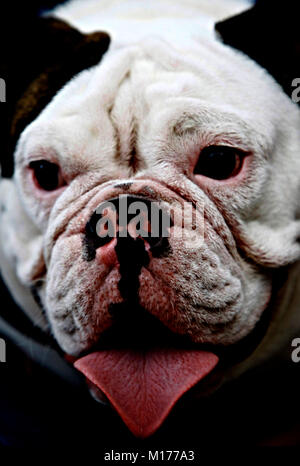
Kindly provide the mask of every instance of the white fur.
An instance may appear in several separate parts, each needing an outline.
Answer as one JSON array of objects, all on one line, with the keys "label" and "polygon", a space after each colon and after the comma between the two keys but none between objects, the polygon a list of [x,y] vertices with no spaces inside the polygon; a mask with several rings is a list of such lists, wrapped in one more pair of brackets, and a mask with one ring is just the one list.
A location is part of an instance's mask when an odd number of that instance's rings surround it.
[{"label": "white fur", "polygon": [[[89,280],[95,283],[105,279],[105,267],[86,266],[79,257],[81,249],[80,234],[93,211],[105,196],[114,192],[113,180],[136,180],[155,180],[154,187],[160,192],[163,183],[173,188],[177,195],[205,203],[207,209],[209,238],[202,251],[186,251],[181,243],[171,240],[176,257],[153,263],[151,273],[158,278],[155,284],[146,272],[141,278],[143,304],[175,331],[188,333],[194,341],[229,344],[236,342],[251,331],[261,316],[270,291],[271,282],[269,270],[294,263],[300,256],[299,236],[300,192],[300,111],[266,72],[244,55],[220,43],[213,33],[213,21],[242,10],[241,2],[154,1],[96,2],[75,1],[55,11],[58,16],[68,20],[83,31],[106,30],[112,35],[112,45],[99,65],[81,73],[65,86],[32,124],[21,135],[15,154],[16,168],[14,180],[0,182],[1,198],[7,209],[1,216],[1,244],[11,244],[2,250],[4,275],[17,300],[38,324],[37,310],[22,300],[22,294],[15,290],[16,279],[26,289],[40,279],[44,284],[40,291],[54,334],[65,351],[76,354],[93,342],[110,323],[106,308],[98,309],[94,302],[106,302],[108,294],[117,302],[120,298],[117,289],[118,273],[113,274],[97,293],[97,300],[91,294]],[[253,153],[247,178],[223,183],[193,176],[188,166],[204,146],[217,143],[231,145]],[[287,286],[286,295],[277,303],[278,309],[265,340],[248,360],[234,369],[237,373],[275,354],[300,328],[300,319],[295,317],[297,299],[288,298],[293,291]],[[30,161],[45,155],[60,164],[70,185],[59,197],[56,193],[46,195],[35,190],[26,168]],[[140,165],[138,173],[132,173],[127,163],[133,122],[138,126],[136,143]],[[239,256],[233,236],[254,263],[250,264]],[[170,275],[170,296],[163,294],[161,284]],[[115,160],[117,132],[120,143],[120,159]],[[171,206],[177,196],[169,190],[166,195]],[[229,324],[219,332],[213,331],[220,322]],[[204,305],[199,313],[193,307],[197,300]],[[5,273],[7,266],[14,270],[14,278]],[[217,307],[225,311],[220,315],[213,312]],[[159,297],[159,307],[152,296]],[[191,303],[183,298],[190,295]]]}]

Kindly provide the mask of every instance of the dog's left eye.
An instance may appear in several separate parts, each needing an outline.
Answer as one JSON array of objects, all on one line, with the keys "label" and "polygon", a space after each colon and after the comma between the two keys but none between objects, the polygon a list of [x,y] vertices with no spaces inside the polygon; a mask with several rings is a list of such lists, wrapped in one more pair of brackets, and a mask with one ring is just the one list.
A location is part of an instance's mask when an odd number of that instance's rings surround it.
[{"label": "dog's left eye", "polygon": [[235,148],[227,146],[208,146],[202,150],[194,170],[194,175],[201,175],[218,180],[224,180],[232,177],[238,174],[242,166],[243,156],[244,154],[239,150]]},{"label": "dog's left eye", "polygon": [[60,168],[57,164],[50,162],[46,160],[40,160],[36,161],[32,161],[29,166],[33,171],[34,178],[36,183],[38,187],[46,191],[53,191],[59,188],[65,184],[60,172]]}]

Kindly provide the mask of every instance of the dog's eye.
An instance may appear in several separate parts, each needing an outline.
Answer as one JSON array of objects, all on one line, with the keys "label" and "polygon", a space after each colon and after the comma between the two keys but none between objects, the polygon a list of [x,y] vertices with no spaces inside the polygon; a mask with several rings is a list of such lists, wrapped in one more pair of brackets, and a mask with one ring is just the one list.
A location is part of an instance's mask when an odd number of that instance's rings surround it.
[{"label": "dog's eye", "polygon": [[198,161],[194,170],[194,174],[201,175],[218,180],[224,180],[232,177],[238,174],[241,168],[243,159],[243,152],[233,147],[225,146],[208,146],[201,151]]},{"label": "dog's eye", "polygon": [[59,188],[65,184],[60,172],[60,169],[58,165],[45,160],[39,160],[37,161],[32,161],[29,166],[33,171],[35,181],[38,187],[46,191],[51,191],[55,190]]}]

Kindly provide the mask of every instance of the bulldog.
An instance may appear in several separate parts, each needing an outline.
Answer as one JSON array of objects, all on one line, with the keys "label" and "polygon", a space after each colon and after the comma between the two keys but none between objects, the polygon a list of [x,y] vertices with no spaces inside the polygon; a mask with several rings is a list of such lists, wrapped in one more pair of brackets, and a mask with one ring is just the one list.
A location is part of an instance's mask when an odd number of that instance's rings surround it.
[{"label": "bulldog", "polygon": [[[8,84],[6,121],[8,128],[2,150],[0,257],[2,277],[19,307],[33,324],[32,335],[24,335],[10,316],[1,316],[1,333],[18,344],[38,362],[45,348],[33,336],[38,327],[48,337],[50,348],[45,364],[65,378],[80,377],[96,400],[113,407],[133,434],[143,439],[157,432],[181,396],[192,398],[192,407],[249,371],[285,359],[289,365],[292,339],[300,335],[299,301],[300,215],[300,110],[286,93],[293,77],[291,68],[275,66],[267,52],[262,18],[266,11],[261,3],[250,9],[246,1],[145,1],[107,2],[88,0],[72,1],[33,21],[23,39],[8,55],[2,69]],[[258,35],[247,39],[247,32],[255,27]]]}]

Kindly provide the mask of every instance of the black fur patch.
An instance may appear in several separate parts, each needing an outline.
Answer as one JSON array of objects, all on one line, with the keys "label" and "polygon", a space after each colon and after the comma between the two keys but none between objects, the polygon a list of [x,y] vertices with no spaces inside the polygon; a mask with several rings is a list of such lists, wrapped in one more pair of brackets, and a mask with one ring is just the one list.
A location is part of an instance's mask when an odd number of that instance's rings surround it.
[{"label": "black fur patch", "polygon": [[261,0],[256,3],[254,7],[238,15],[217,23],[215,27],[222,38],[223,42],[245,53],[266,69],[278,82],[282,86],[284,91],[291,97],[293,89],[292,82],[294,78],[300,77],[300,30],[299,26],[300,10],[300,2],[292,0],[286,0],[283,2],[276,2],[268,0]]},{"label": "black fur patch", "polygon": [[50,17],[24,21],[16,30],[12,27],[2,38],[7,45],[1,51],[0,77],[6,80],[7,102],[0,105],[0,125],[2,129],[2,134],[0,142],[0,153],[2,169],[2,175],[8,177],[13,175],[13,154],[17,140],[25,127],[38,116],[43,109],[52,99],[59,89],[75,75],[81,71],[98,63],[108,48],[110,39],[106,33],[100,32],[89,34],[83,34],[63,21]]}]

